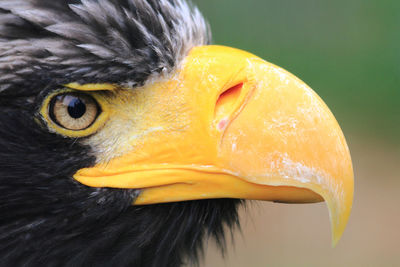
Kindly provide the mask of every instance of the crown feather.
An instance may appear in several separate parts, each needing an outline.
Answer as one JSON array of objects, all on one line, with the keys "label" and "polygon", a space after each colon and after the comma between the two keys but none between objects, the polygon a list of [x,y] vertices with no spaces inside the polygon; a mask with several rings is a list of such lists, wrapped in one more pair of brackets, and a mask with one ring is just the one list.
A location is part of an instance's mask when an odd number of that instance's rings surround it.
[{"label": "crown feather", "polygon": [[75,1],[55,0],[1,0],[0,5],[0,78],[0,92],[16,93],[21,88],[35,94],[37,90],[50,83],[60,84],[71,82],[106,82],[142,85],[150,76],[173,71],[187,54],[191,48],[210,43],[209,27],[196,7],[181,0],[106,0],[102,1],[88,0]]}]

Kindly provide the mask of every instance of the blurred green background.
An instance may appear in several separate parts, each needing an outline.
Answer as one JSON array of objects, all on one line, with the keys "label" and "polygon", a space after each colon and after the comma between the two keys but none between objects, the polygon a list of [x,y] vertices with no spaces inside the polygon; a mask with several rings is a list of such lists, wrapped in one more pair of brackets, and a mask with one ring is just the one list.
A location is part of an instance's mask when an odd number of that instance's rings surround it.
[{"label": "blurred green background", "polygon": [[242,233],[235,232],[235,247],[229,242],[224,260],[210,241],[203,266],[246,266],[250,267],[273,266],[400,266],[400,29],[400,1],[396,0],[249,0],[193,0],[211,24],[214,43],[237,47],[253,53],[291,72],[303,80],[323,98],[337,118],[346,136],[352,154],[355,173],[355,199],[348,227],[339,245],[334,250],[330,246],[330,232],[328,214],[324,204],[302,205],[282,205],[267,203],[254,203],[242,212]]}]

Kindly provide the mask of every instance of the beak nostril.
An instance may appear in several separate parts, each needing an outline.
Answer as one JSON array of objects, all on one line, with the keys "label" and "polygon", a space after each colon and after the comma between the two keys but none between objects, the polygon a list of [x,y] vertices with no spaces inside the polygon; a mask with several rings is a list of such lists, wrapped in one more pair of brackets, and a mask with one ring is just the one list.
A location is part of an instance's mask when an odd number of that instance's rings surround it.
[{"label": "beak nostril", "polygon": [[241,83],[235,85],[226,90],[221,94],[219,96],[216,102],[215,112],[214,117],[214,121],[216,122],[218,130],[224,130],[228,123],[229,119],[236,109],[238,101],[241,95],[242,89],[244,85],[242,81]]},{"label": "beak nostril", "polygon": [[243,82],[242,82],[224,91],[219,97],[216,105],[218,109],[218,106],[223,105],[227,102],[233,100],[237,99],[240,95],[241,90],[243,86]]}]

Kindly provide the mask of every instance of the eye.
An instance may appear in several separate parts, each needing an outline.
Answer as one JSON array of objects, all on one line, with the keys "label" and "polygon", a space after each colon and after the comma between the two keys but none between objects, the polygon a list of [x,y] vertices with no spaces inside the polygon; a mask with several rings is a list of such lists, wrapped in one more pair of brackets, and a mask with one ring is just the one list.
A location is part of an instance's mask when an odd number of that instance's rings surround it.
[{"label": "eye", "polygon": [[101,110],[98,104],[94,98],[88,95],[79,93],[64,93],[55,96],[50,100],[49,111],[49,116],[53,122],[62,127],[68,130],[77,131],[85,130],[93,124],[96,120],[101,112]]}]

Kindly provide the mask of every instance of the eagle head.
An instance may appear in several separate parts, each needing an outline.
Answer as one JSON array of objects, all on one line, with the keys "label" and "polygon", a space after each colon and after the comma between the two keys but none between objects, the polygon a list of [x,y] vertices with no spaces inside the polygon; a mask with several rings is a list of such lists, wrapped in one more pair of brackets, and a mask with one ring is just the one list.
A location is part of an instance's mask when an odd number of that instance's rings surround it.
[{"label": "eagle head", "polygon": [[340,238],[350,213],[353,194],[353,174],[350,156],[342,131],[326,105],[309,87],[290,73],[247,52],[227,47],[210,45],[210,28],[196,7],[181,0],[1,0],[0,5],[0,220],[0,266],[179,266],[188,259],[196,260],[206,236],[212,236],[223,247],[224,227],[234,228],[239,225],[237,208],[246,199],[293,203],[305,203],[326,201],[330,212],[334,244]]}]

